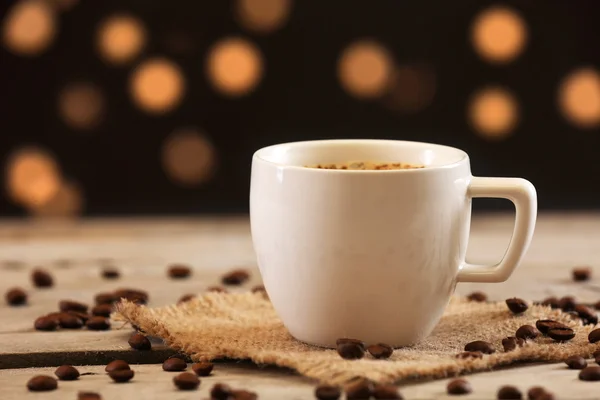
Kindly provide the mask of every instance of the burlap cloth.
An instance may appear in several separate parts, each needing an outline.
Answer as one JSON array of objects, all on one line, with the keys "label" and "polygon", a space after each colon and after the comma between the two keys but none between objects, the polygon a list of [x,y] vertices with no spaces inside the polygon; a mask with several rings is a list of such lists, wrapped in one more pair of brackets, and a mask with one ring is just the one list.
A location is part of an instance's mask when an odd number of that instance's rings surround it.
[{"label": "burlap cloth", "polygon": [[[463,373],[487,370],[497,366],[523,361],[560,362],[573,355],[588,357],[600,347],[589,343],[587,337],[593,327],[585,326],[565,313],[542,306],[531,306],[523,315],[513,316],[504,302],[494,303],[478,303],[455,297],[451,301],[439,324],[429,338],[413,347],[396,349],[389,360],[376,360],[367,354],[362,360],[344,360],[333,350],[309,346],[294,339],[281,323],[268,299],[260,293],[225,294],[220,293],[207,293],[189,302],[160,308],[139,306],[125,300],[117,305],[117,316],[132,323],[148,334],[161,338],[172,348],[189,355],[193,360],[238,359],[250,360],[258,364],[270,364],[293,369],[305,376],[325,383],[340,384],[359,375],[378,382],[396,382],[412,378],[440,378]],[[555,319],[575,329],[576,337],[567,343],[557,343],[546,337],[539,337],[514,351],[504,352],[500,341],[505,337],[513,336],[518,328],[525,324],[535,325],[537,319]],[[496,345],[496,352],[481,359],[458,360],[455,355],[464,350],[465,344],[475,340],[485,340]]]}]

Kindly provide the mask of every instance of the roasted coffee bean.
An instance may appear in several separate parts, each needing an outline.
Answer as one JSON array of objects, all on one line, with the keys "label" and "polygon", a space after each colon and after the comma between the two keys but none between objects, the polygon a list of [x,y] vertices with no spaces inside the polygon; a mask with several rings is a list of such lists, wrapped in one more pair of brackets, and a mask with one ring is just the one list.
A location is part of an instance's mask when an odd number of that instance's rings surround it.
[{"label": "roasted coffee bean", "polygon": [[552,309],[556,309],[560,308],[560,304],[558,299],[555,297],[549,297],[544,300],[543,300],[541,304],[546,306],[550,306]]},{"label": "roasted coffee bean", "polygon": [[178,300],[178,304],[179,304],[190,301],[191,300],[197,297],[193,294],[185,294]]},{"label": "roasted coffee bean", "polygon": [[600,342],[600,329],[596,329],[592,331],[591,331],[588,336],[588,341],[591,343],[595,343]]},{"label": "roasted coffee bean", "polygon": [[101,276],[105,279],[117,279],[120,277],[120,273],[116,268],[112,267],[104,267],[101,272]]},{"label": "roasted coffee bean", "polygon": [[462,359],[480,359],[483,357],[483,353],[480,351],[466,351],[456,355],[457,358]]},{"label": "roasted coffee bean", "polygon": [[105,317],[106,318],[110,317],[111,314],[113,310],[113,306],[110,304],[99,304],[101,305],[94,306],[91,311],[92,315],[97,316]]},{"label": "roasted coffee bean", "polygon": [[210,292],[224,293],[228,293],[228,290],[220,286],[211,286],[207,288],[207,291]]},{"label": "roasted coffee bean", "polygon": [[512,298],[506,300],[506,303],[510,311],[515,314],[519,314],[525,312],[528,308],[528,304],[523,300],[519,298]]},{"label": "roasted coffee bean", "polygon": [[546,335],[550,329],[557,328],[563,328],[568,329],[568,326],[565,325],[557,321],[546,319],[548,320],[540,320],[536,321],[536,326],[539,331],[543,334]]},{"label": "roasted coffee bean", "polygon": [[470,384],[467,380],[463,379],[454,379],[448,383],[447,388],[447,393],[451,395],[461,395],[471,393],[472,389]]},{"label": "roasted coffee bean", "polygon": [[38,317],[34,322],[34,327],[36,330],[45,331],[53,331],[57,329],[59,325],[59,320],[55,317],[41,316],[43,317]]},{"label": "roasted coffee bean", "polygon": [[556,400],[556,398],[553,393],[549,392],[546,392],[539,396],[537,400]]},{"label": "roasted coffee bean", "polygon": [[177,264],[175,265],[171,265],[168,269],[168,276],[173,279],[182,279],[187,278],[191,275],[192,271],[190,267],[183,265]]},{"label": "roasted coffee bean", "polygon": [[229,385],[222,383],[216,383],[211,389],[210,393],[211,399],[218,400],[228,400],[232,390]]},{"label": "roasted coffee bean", "polygon": [[402,400],[403,396],[398,392],[398,387],[392,384],[380,384],[374,386],[372,393],[372,397],[375,399],[398,399]]},{"label": "roasted coffee bean", "polygon": [[600,350],[598,350],[593,353],[593,358],[594,358],[596,363],[600,364]]},{"label": "roasted coffee bean", "polygon": [[566,341],[570,340],[575,336],[575,332],[570,328],[554,328],[549,330],[547,334],[548,336],[556,341]]},{"label": "roasted coffee bean", "polygon": [[74,315],[67,313],[60,313],[58,316],[58,321],[61,328],[68,329],[79,329],[83,327],[84,323],[82,320]]},{"label": "roasted coffee bean", "polygon": [[339,387],[330,385],[320,385],[315,388],[315,392],[314,392],[316,399],[321,400],[338,400],[341,396],[341,390]]},{"label": "roasted coffee bean", "polygon": [[88,319],[86,323],[86,327],[90,330],[109,330],[111,325],[108,319],[103,317],[102,317],[95,316],[89,319]]},{"label": "roasted coffee bean", "polygon": [[386,344],[380,343],[372,345],[371,345],[367,347],[367,350],[374,358],[379,359],[385,359],[389,358],[392,354],[394,349],[390,346]]},{"label": "roasted coffee bean", "polygon": [[523,325],[516,331],[515,336],[524,340],[531,339],[535,339],[538,335],[539,334],[538,330],[534,327],[530,325]]},{"label": "roasted coffee bean", "polygon": [[18,306],[26,304],[27,300],[27,294],[23,289],[19,288],[12,288],[6,292],[5,297],[7,303],[12,306]]},{"label": "roasted coffee bean", "polygon": [[591,272],[592,272],[590,267],[575,267],[577,268],[573,268],[572,272],[573,280],[576,281],[587,281],[589,280],[591,276]]},{"label": "roasted coffee bean", "polygon": [[134,376],[134,371],[130,369],[116,369],[118,370],[113,370],[109,372],[109,376],[114,382],[118,383],[122,383],[130,381]]},{"label": "roasted coffee bean", "polygon": [[339,345],[351,343],[352,344],[356,344],[362,347],[363,351],[366,351],[366,345],[364,341],[358,339],[348,338],[340,338],[336,340],[336,346],[340,346]]},{"label": "roasted coffee bean", "polygon": [[240,389],[236,389],[231,391],[231,396],[227,399],[234,400],[257,400],[259,396],[255,393],[247,390]]},{"label": "roasted coffee bean", "polygon": [[343,343],[337,346],[337,351],[340,356],[345,359],[350,360],[360,359],[363,358],[365,350],[360,344],[354,343]]},{"label": "roasted coffee bean", "polygon": [[527,395],[529,400],[538,400],[542,397],[541,396],[547,393],[545,389],[543,387],[537,386],[533,387],[528,390]]},{"label": "roasted coffee bean", "polygon": [[571,356],[565,360],[565,362],[569,369],[582,369],[586,367],[587,366],[587,362],[583,357],[579,356]]},{"label": "roasted coffee bean", "polygon": [[151,350],[152,346],[151,347],[151,343],[147,337],[139,333],[135,333],[130,336],[130,337],[128,341],[129,344],[133,349],[141,351]]},{"label": "roasted coffee bean", "polygon": [[98,293],[95,297],[95,301],[96,305],[108,304],[112,304],[116,302],[118,299],[113,293]]},{"label": "roasted coffee bean", "polygon": [[497,393],[497,399],[502,400],[518,400],[522,399],[522,394],[520,390],[513,386],[502,386]]},{"label": "roasted coffee bean", "polygon": [[488,299],[487,295],[485,293],[478,291],[474,292],[473,292],[468,295],[467,298],[469,301],[478,302],[486,302]]},{"label": "roasted coffee bean", "polygon": [[140,290],[128,288],[123,288],[115,291],[114,294],[117,299],[117,301],[123,298],[135,303],[140,304],[147,304],[149,297],[147,292]]},{"label": "roasted coffee bean", "polygon": [[87,313],[88,307],[86,304],[74,301],[68,300],[63,300],[59,302],[59,308],[61,312],[74,311],[83,313]]},{"label": "roasted coffee bean", "polygon": [[51,391],[57,389],[58,384],[56,379],[50,376],[42,375],[38,375],[31,378],[27,383],[27,387],[29,391],[33,391],[37,392],[42,391]]},{"label": "roasted coffee bean", "polygon": [[80,375],[79,371],[77,369],[70,365],[62,365],[55,370],[55,375],[59,378],[57,379],[62,380],[69,381],[78,379]]},{"label": "roasted coffee bean", "polygon": [[570,311],[574,311],[576,304],[575,298],[572,296],[563,296],[559,301],[559,308],[566,312]]},{"label": "roasted coffee bean", "polygon": [[509,337],[502,339],[502,344],[505,352],[514,351],[517,347],[521,347],[525,344],[525,340],[521,338],[515,337]]},{"label": "roasted coffee bean", "polygon": [[188,372],[185,372],[178,375],[173,378],[173,382],[178,389],[183,390],[194,390],[198,388],[200,384],[200,381],[196,375]]},{"label": "roasted coffee bean", "polygon": [[465,351],[474,352],[480,352],[486,354],[491,354],[495,352],[494,346],[490,343],[485,341],[477,340],[479,341],[474,341],[467,344],[464,349]]},{"label": "roasted coffee bean", "polygon": [[[88,319],[92,317],[92,316],[86,313],[82,313],[74,311],[69,311],[65,314],[68,314],[76,317],[82,320],[84,324],[86,323]],[[60,313],[63,314],[65,313]]]},{"label": "roasted coffee bean", "polygon": [[348,400],[365,399],[369,399],[372,394],[373,390],[373,386],[372,382],[366,379],[362,378],[358,378],[349,383],[345,386],[346,398]]},{"label": "roasted coffee bean", "polygon": [[226,285],[240,285],[246,282],[250,277],[250,275],[248,271],[241,269],[238,269],[231,271],[226,274],[222,277],[222,283]]},{"label": "roasted coffee bean", "polygon": [[596,325],[598,322],[598,318],[597,314],[594,310],[589,307],[585,305],[578,305],[575,307],[575,311],[581,320],[584,325]]},{"label": "roasted coffee bean", "polygon": [[214,366],[211,362],[200,362],[193,364],[191,368],[198,376],[209,376],[213,370]]},{"label": "roasted coffee bean", "polygon": [[173,372],[178,372],[183,371],[187,368],[187,364],[186,361],[176,357],[171,357],[173,358],[169,358],[163,362],[162,368],[164,371]]},{"label": "roasted coffee bean", "polygon": [[38,288],[46,288],[54,286],[54,280],[51,274],[45,270],[37,268],[32,271],[31,278],[33,285]]},{"label": "roasted coffee bean", "polygon": [[600,301],[596,302],[594,305],[594,307],[596,310],[600,310]]},{"label": "roasted coffee bean", "polygon": [[100,394],[93,392],[78,392],[78,395],[77,400],[102,400],[102,398],[100,395]]},{"label": "roasted coffee bean", "polygon": [[580,371],[579,375],[579,379],[585,381],[600,381],[600,366],[589,366]]},{"label": "roasted coffee bean", "polygon": [[130,367],[128,363],[122,360],[115,360],[111,362],[105,367],[105,371],[108,372],[116,371],[117,370],[130,369]]}]

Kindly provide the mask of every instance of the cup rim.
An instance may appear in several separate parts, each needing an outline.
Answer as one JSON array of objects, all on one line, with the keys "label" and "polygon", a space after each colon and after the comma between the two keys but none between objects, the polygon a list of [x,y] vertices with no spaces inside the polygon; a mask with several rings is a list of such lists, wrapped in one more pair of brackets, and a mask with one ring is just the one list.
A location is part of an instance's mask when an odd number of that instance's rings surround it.
[{"label": "cup rim", "polygon": [[[387,173],[423,173],[427,171],[431,171],[445,169],[450,169],[462,164],[470,158],[465,151],[455,147],[429,142],[413,141],[390,139],[318,139],[316,140],[294,141],[278,143],[263,147],[255,151],[252,158],[267,164],[281,168],[292,169],[300,169],[316,173],[333,173],[356,174],[370,174],[374,173],[378,174]],[[396,169],[384,170],[356,170],[308,168],[301,166],[275,162],[265,157],[263,154],[278,147],[325,144],[336,143],[342,144],[347,143],[357,143],[404,144],[422,146],[449,151],[453,151],[460,154],[460,158],[453,162],[446,164],[421,168]]]}]

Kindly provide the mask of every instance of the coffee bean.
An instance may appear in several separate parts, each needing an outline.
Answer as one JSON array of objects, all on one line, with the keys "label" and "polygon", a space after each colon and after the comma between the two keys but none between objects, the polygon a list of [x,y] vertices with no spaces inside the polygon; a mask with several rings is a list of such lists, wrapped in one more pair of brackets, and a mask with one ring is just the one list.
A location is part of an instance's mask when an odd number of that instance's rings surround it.
[{"label": "coffee bean", "polygon": [[577,356],[571,356],[564,361],[567,365],[569,369],[582,369],[586,367],[587,366],[587,362],[583,357]]},{"label": "coffee bean", "polygon": [[46,288],[54,286],[54,281],[52,275],[47,271],[40,268],[37,268],[32,271],[31,278],[33,285],[38,288]]},{"label": "coffee bean", "polygon": [[188,372],[184,372],[174,377],[173,381],[176,387],[181,390],[194,390],[198,388],[200,384],[200,381],[196,375]]},{"label": "coffee bean", "polygon": [[241,389],[231,390],[231,396],[227,399],[232,400],[254,400],[258,399],[258,395],[256,393],[249,391]]},{"label": "coffee bean", "polygon": [[37,392],[42,391],[51,391],[57,389],[58,383],[57,385],[57,380],[50,376],[42,375],[38,375],[31,378],[27,383],[27,387],[29,391],[33,391]]},{"label": "coffee bean", "polygon": [[535,339],[538,335],[539,334],[537,330],[537,329],[530,325],[523,325],[516,331],[515,336],[524,340],[531,339]]},{"label": "coffee bean", "polygon": [[105,371],[108,372],[116,371],[117,370],[130,369],[130,367],[128,363],[122,360],[115,360],[111,362],[105,367]]},{"label": "coffee bean", "polygon": [[557,321],[547,319],[545,320],[540,320],[536,321],[536,326],[539,331],[543,334],[546,335],[550,329],[557,328],[561,328],[568,329],[568,326],[565,325]]},{"label": "coffee bean", "polygon": [[161,368],[165,371],[172,372],[176,372],[183,371],[187,368],[187,364],[185,361],[181,359],[176,357],[172,357],[165,360]]},{"label": "coffee bean", "polygon": [[18,306],[26,304],[27,300],[27,294],[23,289],[19,288],[12,288],[6,292],[5,297],[7,303],[11,306]]},{"label": "coffee bean", "polygon": [[350,338],[340,338],[336,340],[336,346],[339,346],[343,344],[349,344],[347,343],[359,345],[363,350],[364,351],[366,351],[366,344],[362,340]]},{"label": "coffee bean", "polygon": [[513,386],[502,386],[497,393],[497,399],[502,400],[518,400],[522,399],[522,394],[519,389]]},{"label": "coffee bean", "polygon": [[375,399],[398,399],[402,400],[403,396],[398,392],[398,387],[392,384],[380,384],[374,386],[372,393],[372,397]]},{"label": "coffee bean", "polygon": [[185,294],[179,299],[177,303],[179,304],[190,301],[191,300],[197,297],[193,294]]},{"label": "coffee bean", "polygon": [[533,387],[528,390],[527,395],[529,400],[538,400],[542,397],[541,396],[547,393],[545,389],[543,387],[537,386]]},{"label": "coffee bean", "polygon": [[344,343],[337,346],[337,351],[340,356],[345,359],[350,360],[361,359],[364,355],[364,349],[361,345],[354,343]]},{"label": "coffee bean", "polygon": [[461,395],[471,393],[472,389],[470,384],[467,380],[463,379],[454,379],[448,383],[447,388],[447,393],[451,395]]},{"label": "coffee bean", "polygon": [[316,399],[321,400],[338,400],[341,396],[341,391],[339,387],[330,385],[318,385],[315,390],[315,395]]},{"label": "coffee bean", "polygon": [[67,313],[61,313],[58,317],[58,321],[61,328],[68,329],[79,329],[83,327],[84,323],[81,319],[71,314]]},{"label": "coffee bean", "polygon": [[94,306],[92,310],[92,315],[97,316],[101,316],[106,318],[110,317],[111,314],[113,310],[113,306],[110,304],[99,304],[101,305]]},{"label": "coffee bean", "polygon": [[575,311],[581,320],[584,325],[596,325],[598,322],[598,317],[595,311],[589,307],[585,305],[578,305],[575,307]]},{"label": "coffee bean", "polygon": [[575,298],[572,296],[563,296],[559,301],[559,308],[566,312],[570,311],[574,311],[576,304]]},{"label": "coffee bean", "polygon": [[598,350],[594,352],[593,355],[592,355],[595,360],[596,363],[600,364],[600,350]]},{"label": "coffee bean", "polygon": [[199,376],[209,376],[213,370],[214,366],[211,362],[199,362],[192,365],[192,370]]},{"label": "coffee bean", "polygon": [[600,366],[589,366],[580,371],[579,375],[579,379],[583,381],[600,381]]},{"label": "coffee bean", "polygon": [[474,292],[473,292],[468,295],[467,298],[469,301],[478,302],[486,302],[488,299],[487,295],[485,293],[478,291]]},{"label": "coffee bean", "polygon": [[514,351],[517,347],[521,347],[525,344],[525,340],[521,338],[515,337],[509,337],[502,339],[502,344],[505,352]]},{"label": "coffee bean", "polygon": [[173,279],[182,279],[187,278],[191,275],[192,271],[191,268],[185,265],[177,264],[175,264],[168,267],[168,276]]},{"label": "coffee bean", "polygon": [[506,300],[506,303],[510,311],[515,314],[519,314],[525,312],[528,308],[528,304],[523,300],[519,298],[512,298]]},{"label": "coffee bean", "polygon": [[87,305],[79,302],[68,300],[63,300],[59,302],[59,307],[60,311],[65,312],[70,311],[74,311],[78,312],[87,313],[88,307]]},{"label": "coffee bean", "polygon": [[62,365],[55,370],[55,375],[59,378],[57,379],[62,380],[69,381],[78,379],[80,375],[79,371],[77,369],[70,365]]},{"label": "coffee bean", "polygon": [[112,279],[117,279],[120,277],[120,273],[116,268],[112,267],[104,267],[101,272],[101,276],[105,279],[109,279],[114,280]]},{"label": "coffee bean", "polygon": [[594,305],[594,307],[596,310],[600,310],[600,301],[596,302]]},{"label": "coffee bean", "polygon": [[595,343],[600,342],[600,329],[596,329],[592,331],[591,331],[588,336],[588,341],[591,343]]},{"label": "coffee bean", "polygon": [[250,275],[248,271],[241,269],[238,269],[231,271],[226,274],[222,277],[222,283],[226,285],[240,285],[246,282],[250,277]]},{"label": "coffee bean", "polygon": [[346,398],[348,400],[365,399],[369,399],[372,394],[373,390],[373,384],[369,380],[362,378],[358,378],[349,383],[345,386]]},{"label": "coffee bean", "polygon": [[98,293],[95,297],[95,301],[96,305],[108,304],[112,304],[116,302],[118,299],[113,293]]},{"label": "coffee bean", "polygon": [[134,376],[134,371],[130,369],[116,369],[118,370],[113,370],[109,372],[109,376],[114,382],[119,383],[124,383],[130,381]]},{"label": "coffee bean", "polygon": [[122,298],[128,299],[126,300],[139,304],[147,304],[149,297],[147,292],[140,290],[129,288],[123,288],[115,291],[114,294],[118,301]]},{"label": "coffee bean", "polygon": [[485,354],[491,354],[495,352],[494,346],[490,343],[485,341],[477,340],[479,341],[474,341],[467,344],[464,349],[466,351],[472,352],[476,352],[478,351]]},{"label": "coffee bean", "polygon": [[466,351],[456,355],[457,358],[462,359],[480,359],[483,357],[483,353],[480,351]]},{"label": "coffee bean", "polygon": [[[85,324],[89,318],[93,317],[92,316],[86,313],[83,313],[75,311],[69,311],[65,314],[71,315],[80,319]],[[64,314],[66,313],[61,313],[61,315]]]},{"label": "coffee bean", "polygon": [[95,317],[90,318],[86,323],[86,327],[90,330],[109,330],[111,325],[108,319],[103,317],[93,316]]},{"label": "coffee bean", "polygon": [[38,317],[34,322],[34,327],[36,330],[45,331],[53,331],[57,329],[59,325],[59,322],[57,318],[53,317],[41,316],[43,317]]},{"label": "coffee bean", "polygon": [[556,399],[553,393],[549,392],[545,392],[536,399],[539,400],[556,400]]},{"label": "coffee bean", "polygon": [[232,390],[229,385],[222,383],[216,383],[211,389],[210,393],[211,399],[218,400],[228,400]]},{"label": "coffee bean", "polygon": [[374,358],[379,359],[385,359],[389,358],[392,354],[394,349],[390,346],[386,344],[380,343],[377,344],[368,346],[367,350]]},{"label": "coffee bean", "polygon": [[570,340],[575,336],[575,332],[570,328],[553,328],[548,331],[548,336],[556,341],[566,341]]},{"label": "coffee bean", "polygon": [[132,348],[136,350],[143,351],[151,350],[151,343],[147,337],[139,333],[135,333],[130,336],[128,342],[131,347]]},{"label": "coffee bean", "polygon": [[572,272],[573,280],[576,281],[587,281],[589,280],[591,276],[591,272],[592,272],[590,267],[575,267],[577,268],[573,268]]},{"label": "coffee bean", "polygon": [[555,297],[549,297],[544,300],[543,300],[541,304],[546,306],[550,306],[552,309],[556,309],[560,308],[560,304],[558,299]]},{"label": "coffee bean", "polygon": [[93,392],[78,392],[78,396],[77,399],[80,400],[102,400],[100,394]]},{"label": "coffee bean", "polygon": [[208,293],[209,292],[227,293],[228,293],[228,290],[222,287],[218,286],[211,286],[207,288]]}]

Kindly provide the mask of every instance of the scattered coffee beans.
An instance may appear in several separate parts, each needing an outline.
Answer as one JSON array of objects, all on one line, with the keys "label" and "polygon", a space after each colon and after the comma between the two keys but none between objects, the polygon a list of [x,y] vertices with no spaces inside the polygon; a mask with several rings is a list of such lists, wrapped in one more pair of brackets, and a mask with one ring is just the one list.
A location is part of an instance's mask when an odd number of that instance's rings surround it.
[{"label": "scattered coffee beans", "polygon": [[535,339],[538,335],[538,330],[534,327],[530,325],[523,325],[516,331],[515,336],[524,340],[531,339]]},{"label": "scattered coffee beans", "polygon": [[108,304],[112,304],[118,300],[118,298],[112,293],[98,293],[95,297],[95,301],[96,305]]},{"label": "scattered coffee beans", "polygon": [[463,379],[454,379],[448,383],[447,388],[447,393],[451,395],[461,395],[471,393],[472,389],[470,384],[467,380]]},{"label": "scattered coffee beans", "polygon": [[232,390],[229,385],[221,383],[216,383],[211,389],[210,393],[211,399],[218,400],[228,400],[230,395],[231,395]]},{"label": "scattered coffee beans", "polygon": [[583,357],[577,356],[571,356],[565,360],[565,362],[569,369],[582,369],[586,367],[587,366],[587,362]]},{"label": "scattered coffee beans", "polygon": [[162,368],[164,371],[173,372],[178,372],[183,371],[187,368],[187,364],[186,361],[176,357],[171,357],[164,361]]},{"label": "scattered coffee beans", "polygon": [[118,370],[130,369],[130,367],[128,363],[122,360],[115,360],[111,362],[105,367],[105,371],[110,373],[110,372]]},{"label": "scattered coffee beans", "polygon": [[134,371],[130,369],[116,369],[118,370],[113,370],[109,372],[109,375],[112,380],[117,383],[124,383],[130,381],[134,376]]},{"label": "scattered coffee beans", "polygon": [[12,288],[6,292],[5,297],[7,303],[12,306],[18,306],[26,304],[27,300],[27,295],[25,291],[20,288]]},{"label": "scattered coffee beans", "polygon": [[589,267],[574,267],[572,271],[573,280],[576,281],[587,281],[590,279],[591,275],[591,268]]},{"label": "scattered coffee beans", "polygon": [[315,395],[316,399],[321,400],[338,400],[341,396],[341,391],[339,387],[330,385],[318,385],[315,390]]},{"label": "scattered coffee beans", "polygon": [[369,399],[372,394],[373,390],[373,384],[369,380],[362,378],[358,378],[347,384],[345,387],[346,396],[347,400],[365,399]]},{"label": "scattered coffee beans", "polygon": [[231,271],[226,274],[222,277],[222,283],[226,285],[240,285],[246,282],[250,277],[249,272],[243,269],[237,269],[232,271]]},{"label": "scattered coffee beans", "polygon": [[87,313],[88,307],[88,305],[79,302],[68,300],[63,300],[59,302],[59,308],[61,312],[74,311],[76,312]]},{"label": "scattered coffee beans", "polygon": [[372,393],[372,397],[375,399],[398,399],[402,400],[403,396],[398,392],[398,387],[392,384],[380,384],[374,386]]},{"label": "scattered coffee beans", "polygon": [[173,279],[182,279],[187,278],[191,275],[192,271],[190,267],[183,265],[177,264],[175,265],[171,265],[168,269],[168,276]]},{"label": "scattered coffee beans", "polygon": [[521,338],[517,337],[509,337],[502,339],[502,344],[505,352],[514,351],[517,347],[521,347],[525,344],[525,340]]},{"label": "scattered coffee beans", "polygon": [[483,353],[480,351],[466,351],[456,355],[457,358],[464,359],[480,359],[483,357]]},{"label": "scattered coffee beans", "polygon": [[228,290],[220,286],[211,286],[207,288],[208,293],[209,292],[227,293],[228,293]]},{"label": "scattered coffee beans", "polygon": [[177,303],[179,304],[190,301],[196,297],[196,295],[192,294],[185,294],[179,299]]},{"label": "scattered coffee beans", "polygon": [[53,278],[48,271],[38,268],[32,271],[31,278],[34,286],[40,288],[45,288],[52,287],[54,283]]},{"label": "scattered coffee beans", "polygon": [[109,279],[114,280],[112,279],[117,279],[120,277],[120,273],[116,268],[112,267],[104,267],[101,272],[101,276],[105,279]]},{"label": "scattered coffee beans", "polygon": [[58,319],[54,317],[42,316],[43,317],[38,317],[34,322],[34,327],[36,330],[45,331],[52,331],[56,330],[59,324],[59,323]]},{"label": "scattered coffee beans", "polygon": [[393,352],[393,348],[386,344],[381,343],[377,344],[371,345],[367,347],[367,351],[375,358],[380,359],[385,359],[389,358],[392,354]]},{"label": "scattered coffee beans", "polygon": [[42,391],[49,391],[57,389],[57,380],[50,376],[42,375],[38,375],[31,378],[27,383],[27,387],[29,391],[33,391],[37,392]]},{"label": "scattered coffee beans", "polygon": [[337,351],[340,356],[345,359],[350,360],[360,359],[363,358],[365,350],[362,346],[356,343],[343,343],[337,346]]},{"label": "scattered coffee beans", "polygon": [[130,336],[128,342],[131,347],[132,348],[136,350],[143,351],[151,350],[151,343],[147,337],[139,333],[135,333]]},{"label": "scattered coffee beans", "polygon": [[213,370],[214,366],[211,362],[199,362],[192,365],[192,370],[199,376],[209,376]]},{"label": "scattered coffee beans", "polygon": [[64,312],[66,313],[61,313],[57,316],[60,327],[66,329],[79,329],[83,327],[84,323],[82,319],[74,315]]},{"label": "scattered coffee beans", "polygon": [[558,299],[555,297],[549,297],[544,300],[543,300],[541,304],[546,306],[550,306],[552,309],[556,309],[560,308],[560,304]]},{"label": "scattered coffee beans", "polygon": [[199,378],[194,374],[188,372],[184,372],[174,377],[173,381],[176,387],[181,390],[194,390],[198,388],[200,384]]},{"label": "scattered coffee beans", "polygon": [[80,375],[79,371],[77,369],[70,365],[62,365],[55,370],[55,375],[59,378],[57,379],[62,380],[69,381],[78,379]]},{"label": "scattered coffee beans", "polygon": [[497,399],[502,400],[518,400],[522,399],[522,394],[519,389],[513,386],[502,386],[497,393]]},{"label": "scattered coffee beans", "polygon": [[580,371],[579,375],[579,379],[585,381],[600,381],[600,366],[588,366]]},{"label": "scattered coffee beans", "polygon": [[467,344],[464,349],[465,351],[474,352],[480,352],[486,354],[491,354],[495,352],[494,346],[490,343],[485,341],[478,340],[480,341],[474,341]]},{"label": "scattered coffee beans", "polygon": [[595,311],[589,307],[585,305],[578,305],[575,307],[575,311],[581,320],[584,325],[594,325],[598,324],[598,317]]},{"label": "scattered coffee beans", "polygon": [[103,317],[95,316],[87,320],[86,325],[86,327],[90,330],[109,330],[110,328],[110,323],[108,319]]},{"label": "scattered coffee beans", "polygon": [[467,296],[467,298],[469,301],[480,302],[486,302],[488,299],[487,295],[485,293],[478,291],[474,292],[473,292]]},{"label": "scattered coffee beans", "polygon": [[519,298],[512,298],[506,300],[506,303],[510,311],[515,314],[519,314],[525,312],[528,308],[528,304],[523,300]]},{"label": "scattered coffee beans", "polygon": [[595,343],[600,342],[600,329],[596,329],[592,331],[591,331],[588,336],[588,341],[591,343]]},{"label": "scattered coffee beans", "polygon": [[349,343],[359,345],[364,350],[362,351],[366,351],[366,345],[362,340],[349,338],[340,338],[336,340],[336,346],[339,346],[343,344],[347,344]]},{"label": "scattered coffee beans", "polygon": [[570,340],[575,336],[575,332],[570,328],[554,328],[549,330],[547,334],[548,336],[556,341],[566,341]]},{"label": "scattered coffee beans", "polygon": [[559,301],[559,308],[566,312],[570,311],[574,311],[576,304],[575,298],[572,296],[563,296]]},{"label": "scattered coffee beans", "polygon": [[78,392],[78,395],[77,400],[102,400],[100,394],[93,392]]},{"label": "scattered coffee beans", "polygon": [[536,326],[537,328],[542,334],[547,335],[548,331],[555,328],[568,329],[568,326],[565,325],[557,321],[547,319],[545,320],[540,320],[536,321]]},{"label": "scattered coffee beans", "polygon": [[101,305],[94,306],[91,311],[92,315],[97,316],[105,317],[106,318],[110,317],[111,314],[113,310],[113,308],[111,304],[99,304]]}]

